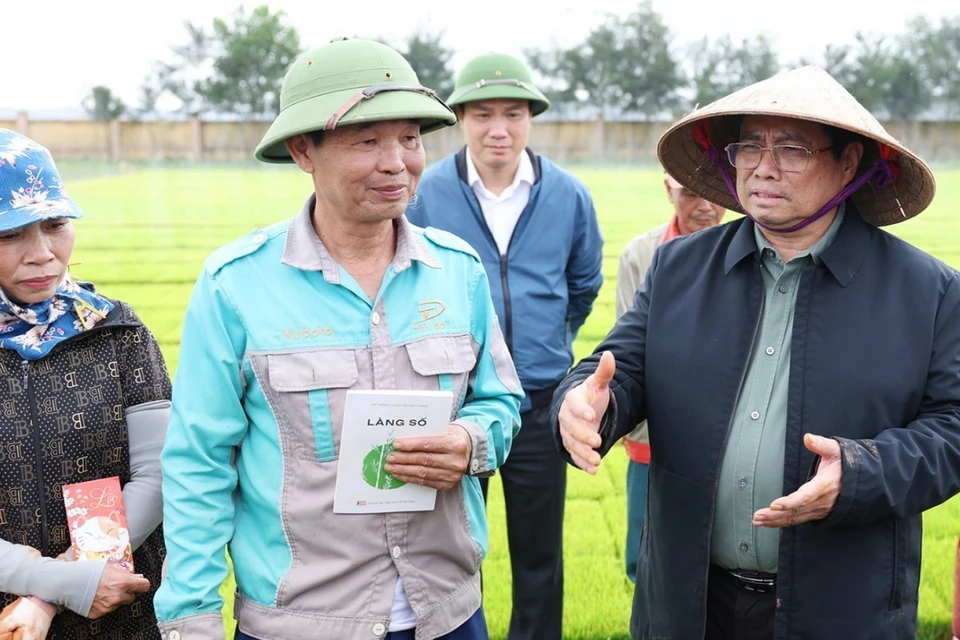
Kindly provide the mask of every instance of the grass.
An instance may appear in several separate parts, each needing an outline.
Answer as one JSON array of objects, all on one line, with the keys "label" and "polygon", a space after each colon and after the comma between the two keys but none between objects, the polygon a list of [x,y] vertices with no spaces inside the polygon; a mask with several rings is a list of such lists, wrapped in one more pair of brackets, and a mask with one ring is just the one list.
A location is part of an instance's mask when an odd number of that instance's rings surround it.
[{"label": "grass", "polygon": [[[113,176],[111,167],[70,165],[62,167],[69,191],[87,212],[88,218],[79,222],[74,275],[94,281],[102,292],[131,303],[158,338],[172,372],[176,366],[183,311],[204,257],[214,248],[256,228],[294,215],[310,192],[309,181],[295,170],[196,167],[158,170],[135,167]],[[570,469],[565,534],[566,590],[564,617],[565,637],[574,640],[628,639],[628,625],[632,587],[622,572],[625,529],[625,456],[619,447],[605,461],[596,478]],[[614,287],[618,255],[630,237],[665,220],[669,212],[658,171],[577,169],[576,173],[592,190],[604,233],[604,287],[575,346],[578,357],[588,353],[614,322]],[[960,530],[960,501],[959,497],[925,514],[919,637],[923,640],[949,639],[955,550]],[[889,229],[955,267],[960,267],[960,219],[955,212],[960,203],[960,170],[938,170],[939,193],[927,213]],[[510,615],[510,577],[501,493],[495,478],[490,494],[491,550],[485,564],[485,607],[492,638],[504,638]],[[231,601],[229,584],[223,591]]]}]

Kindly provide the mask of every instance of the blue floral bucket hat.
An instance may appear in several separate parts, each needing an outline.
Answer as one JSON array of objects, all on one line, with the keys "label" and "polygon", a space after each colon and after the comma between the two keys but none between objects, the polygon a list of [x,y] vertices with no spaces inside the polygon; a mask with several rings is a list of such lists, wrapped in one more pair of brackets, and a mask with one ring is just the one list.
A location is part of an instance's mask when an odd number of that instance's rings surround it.
[{"label": "blue floral bucket hat", "polygon": [[82,209],[65,193],[60,175],[48,150],[33,140],[14,131],[0,128],[0,232],[15,230],[45,220],[55,218],[82,218]]}]

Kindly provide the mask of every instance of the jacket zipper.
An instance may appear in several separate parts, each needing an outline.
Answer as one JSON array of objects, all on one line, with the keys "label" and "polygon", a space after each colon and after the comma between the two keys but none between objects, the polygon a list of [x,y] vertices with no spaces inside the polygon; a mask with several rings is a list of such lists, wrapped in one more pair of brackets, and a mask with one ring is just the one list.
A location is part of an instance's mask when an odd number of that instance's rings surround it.
[{"label": "jacket zipper", "polygon": [[49,556],[49,534],[47,530],[46,487],[44,480],[43,465],[41,450],[42,445],[39,430],[39,423],[36,406],[36,398],[34,390],[30,385],[30,362],[22,359],[21,364],[23,375],[23,383],[24,389],[27,393],[32,425],[32,432],[35,449],[35,456],[37,467],[37,472],[36,476],[38,484],[39,494],[41,536],[42,546],[41,551],[43,556]]},{"label": "jacket zipper", "polygon": [[508,350],[512,358],[513,353],[512,336],[512,303],[509,288],[508,275],[507,271],[508,265],[508,259],[507,254],[502,254],[499,261],[501,281],[501,286],[503,293],[505,320],[505,340]]},{"label": "jacket zipper", "polygon": [[900,595],[900,589],[899,570],[902,563],[901,559],[900,540],[900,524],[899,520],[893,520],[893,535],[894,539],[893,552],[893,573],[889,606],[889,611],[896,611],[902,607],[902,599]]},{"label": "jacket zipper", "polygon": [[480,217],[480,222],[488,239],[499,256],[499,264],[501,288],[503,293],[504,311],[504,339],[509,353],[513,356],[512,333],[512,302],[509,289],[508,270],[508,260],[509,250],[516,228],[512,234],[506,253],[500,254],[499,248],[484,216],[481,203],[470,185],[466,186],[471,194]]},{"label": "jacket zipper", "polygon": [[[765,304],[765,292],[761,298],[761,302],[758,312],[746,360],[741,374],[735,398],[735,403],[727,427],[723,443],[720,452],[720,456],[715,477],[711,502],[710,519],[707,532],[707,560],[704,575],[704,610],[701,629],[701,635],[705,634],[707,621],[706,608],[706,594],[708,589],[712,534],[720,476],[722,468],[722,464],[736,411],[747,373],[762,319],[762,315]],[[761,285],[762,289],[762,263],[760,267]]]},{"label": "jacket zipper", "polygon": [[505,253],[501,255],[497,244],[484,216],[482,206],[472,187],[468,183],[466,187],[472,196],[477,208],[482,226],[499,257],[499,263],[501,286],[503,292],[504,308],[504,338],[509,354],[513,357],[512,330],[512,303],[510,293],[508,277],[508,258],[511,246],[521,219],[527,214],[536,184],[531,186],[530,199],[522,211],[513,230]]}]

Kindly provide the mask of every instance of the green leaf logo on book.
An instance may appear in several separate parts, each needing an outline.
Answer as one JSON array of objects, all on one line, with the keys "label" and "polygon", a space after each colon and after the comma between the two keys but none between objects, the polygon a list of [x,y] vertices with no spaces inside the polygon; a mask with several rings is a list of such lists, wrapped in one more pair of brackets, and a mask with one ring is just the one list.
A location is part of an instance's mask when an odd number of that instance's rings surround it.
[{"label": "green leaf logo on book", "polygon": [[371,450],[363,459],[362,468],[362,477],[367,484],[375,488],[383,490],[390,490],[398,488],[406,484],[405,482],[398,480],[384,470],[387,456],[394,450],[393,443],[393,437],[386,444],[374,446]]}]

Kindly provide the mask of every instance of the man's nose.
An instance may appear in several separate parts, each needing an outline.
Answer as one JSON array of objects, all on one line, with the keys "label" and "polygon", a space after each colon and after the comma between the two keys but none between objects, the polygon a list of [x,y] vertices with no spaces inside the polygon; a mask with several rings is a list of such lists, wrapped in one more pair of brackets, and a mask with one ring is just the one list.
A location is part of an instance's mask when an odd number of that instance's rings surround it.
[{"label": "man's nose", "polygon": [[405,168],[404,155],[404,148],[398,143],[388,145],[381,150],[378,165],[379,170],[386,173],[395,174],[402,172]]}]

